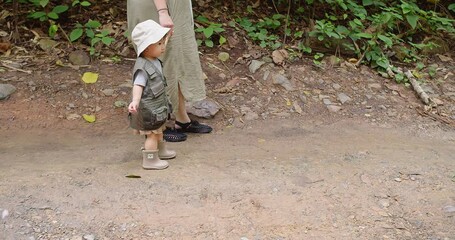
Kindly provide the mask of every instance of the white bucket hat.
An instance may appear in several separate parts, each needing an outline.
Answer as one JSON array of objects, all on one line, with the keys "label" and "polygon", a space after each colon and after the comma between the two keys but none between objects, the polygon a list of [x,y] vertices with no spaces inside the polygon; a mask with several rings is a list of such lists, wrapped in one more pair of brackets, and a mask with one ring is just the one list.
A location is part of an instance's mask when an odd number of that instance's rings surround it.
[{"label": "white bucket hat", "polygon": [[169,32],[170,28],[163,27],[154,21],[152,20],[147,20],[137,24],[134,28],[132,32],[132,42],[136,45],[137,49],[137,54],[138,56],[150,45],[158,42]]}]

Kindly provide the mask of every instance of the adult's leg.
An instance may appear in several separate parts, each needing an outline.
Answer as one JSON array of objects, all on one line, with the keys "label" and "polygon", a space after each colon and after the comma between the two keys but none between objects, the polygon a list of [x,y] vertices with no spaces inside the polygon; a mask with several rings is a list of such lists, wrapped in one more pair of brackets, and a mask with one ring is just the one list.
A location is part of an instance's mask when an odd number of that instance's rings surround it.
[{"label": "adult's leg", "polygon": [[179,122],[186,123],[191,121],[186,110],[186,101],[181,91],[180,86],[178,88],[178,102],[179,102],[177,111],[175,112],[176,120],[177,121]]}]

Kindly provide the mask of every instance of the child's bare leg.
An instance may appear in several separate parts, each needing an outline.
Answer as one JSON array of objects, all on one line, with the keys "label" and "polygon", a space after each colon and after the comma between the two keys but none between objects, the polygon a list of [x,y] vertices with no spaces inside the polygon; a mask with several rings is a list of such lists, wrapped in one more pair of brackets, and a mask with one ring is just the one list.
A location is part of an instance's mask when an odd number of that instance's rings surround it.
[{"label": "child's bare leg", "polygon": [[162,138],[162,134],[158,134],[152,133],[153,134],[148,134],[146,135],[146,139],[144,145],[145,150],[158,150],[158,143]]}]

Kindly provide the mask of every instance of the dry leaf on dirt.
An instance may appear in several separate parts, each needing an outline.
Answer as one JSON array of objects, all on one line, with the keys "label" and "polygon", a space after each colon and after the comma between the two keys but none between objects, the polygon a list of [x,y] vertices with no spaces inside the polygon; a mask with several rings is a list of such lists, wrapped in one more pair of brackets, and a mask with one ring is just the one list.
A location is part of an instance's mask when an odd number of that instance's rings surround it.
[{"label": "dry leaf on dirt", "polygon": [[7,42],[0,42],[0,53],[4,53],[8,51],[11,47],[11,44]]},{"label": "dry leaf on dirt", "polygon": [[289,56],[287,51],[283,49],[279,50],[277,50],[273,51],[272,56],[274,63],[278,65],[282,65],[283,63],[288,57]]},{"label": "dry leaf on dirt", "polygon": [[82,81],[88,84],[92,84],[97,82],[99,74],[97,73],[89,72],[85,72],[82,77]]},{"label": "dry leaf on dirt", "polygon": [[227,59],[228,61],[230,57],[229,53],[225,52],[220,52],[218,55],[219,60],[221,60],[223,62],[227,61]]},{"label": "dry leaf on dirt", "polygon": [[92,123],[96,121],[96,119],[95,115],[91,115],[83,114],[83,116],[84,120],[85,120],[90,123]]}]

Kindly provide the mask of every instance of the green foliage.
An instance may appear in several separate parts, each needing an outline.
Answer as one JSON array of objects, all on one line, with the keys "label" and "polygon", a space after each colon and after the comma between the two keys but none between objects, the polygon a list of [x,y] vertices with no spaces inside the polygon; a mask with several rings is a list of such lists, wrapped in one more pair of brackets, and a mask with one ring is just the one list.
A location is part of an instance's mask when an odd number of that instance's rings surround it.
[{"label": "green foliage", "polygon": [[[267,17],[263,18],[256,22],[252,20],[245,17],[236,19],[236,22],[246,31],[248,36],[255,42],[259,43],[260,47],[267,48],[276,49],[282,46],[282,44],[278,35],[274,33],[277,29],[283,25],[283,21],[285,20],[285,16],[278,14],[274,14],[271,18]],[[290,34],[290,32],[287,33]]]},{"label": "green foliage", "polygon": [[110,32],[107,30],[103,30],[99,28],[102,26],[100,22],[92,20],[90,20],[83,25],[77,22],[74,30],[70,33],[69,37],[71,42],[73,42],[81,38],[85,35],[89,41],[90,47],[89,49],[90,55],[95,55],[97,54],[96,50],[96,46],[101,44],[102,45],[108,46],[115,40],[109,36]]},{"label": "green foliage", "polygon": [[448,6],[448,9],[454,12],[455,12],[455,3],[451,4]]},{"label": "green foliage", "polygon": [[214,42],[213,42],[215,37],[218,37],[218,45],[222,45],[226,42],[226,38],[220,34],[225,31],[221,24],[210,22],[206,17],[202,16],[197,16],[196,21],[200,22],[206,26],[199,26],[195,28],[195,32],[199,33],[203,33],[203,39],[197,39],[197,42],[199,46],[203,44],[208,47],[214,47]]},{"label": "green foliage", "polygon": [[[334,51],[335,55],[340,53],[344,54],[355,55],[359,61],[383,71],[391,67],[391,61],[399,61],[409,63],[415,63],[419,61],[431,50],[441,51],[440,40],[445,41],[455,40],[454,20],[449,11],[455,11],[455,4],[441,1],[435,5],[428,4],[427,1],[413,0],[364,0],[360,1],[352,0],[275,0],[269,7],[275,12],[262,15],[257,6],[247,6],[245,13],[235,18],[236,25],[245,31],[250,39],[262,47],[272,50],[277,48],[284,47],[295,56],[312,53],[312,47],[323,47]],[[313,56],[314,64],[320,64],[321,55],[317,54]],[[398,74],[395,79],[399,82],[406,82],[405,76]],[[290,15],[282,15],[286,10],[290,11]],[[287,45],[283,45],[282,39],[286,39]]]},{"label": "green foliage", "polygon": [[321,61],[324,56],[324,54],[322,53],[316,53],[313,57],[313,63],[317,66],[321,66],[322,64],[322,62]]},{"label": "green foliage", "polygon": [[[326,9],[325,14],[315,21],[314,29],[308,35],[321,42],[328,48],[333,47],[351,50],[360,58],[364,55],[363,62],[385,70],[390,66],[391,54],[395,46],[399,46],[405,58],[400,60],[407,62],[414,62],[420,60],[419,51],[425,48],[429,50],[438,46],[433,42],[424,42],[413,36],[426,35],[433,35],[438,37],[455,36],[454,20],[432,10],[425,11],[420,8],[416,0],[382,1],[363,0],[361,4],[351,0],[322,0],[318,2],[307,3],[315,7],[329,4],[330,10]],[[398,76],[396,81],[402,81],[402,76]],[[453,3],[448,9],[454,9]]]},{"label": "green foliage", "polygon": [[55,21],[59,19],[59,16],[67,11],[68,11],[69,7],[66,5],[58,5],[54,7],[49,11],[49,0],[29,0],[30,4],[31,2],[35,8],[28,16],[29,18],[38,20],[41,22],[49,22],[49,26],[48,31],[49,36],[53,38],[56,34],[58,30],[58,27]]},{"label": "green foliage", "polygon": [[[30,6],[30,10],[28,16],[28,18],[44,23],[49,23],[48,34],[52,39],[57,35],[59,28],[61,30],[60,23],[62,16],[70,14],[71,10],[79,12],[81,8],[87,8],[91,6],[91,2],[83,0],[59,1],[41,0],[19,0],[19,3]],[[88,20],[86,24],[82,25],[77,23],[69,36],[69,41],[73,42],[77,40],[86,38],[89,46],[90,55],[96,55],[96,47],[100,45],[108,46],[115,40],[109,36],[109,32],[106,30],[99,30],[102,26],[100,22],[96,21]]]}]

